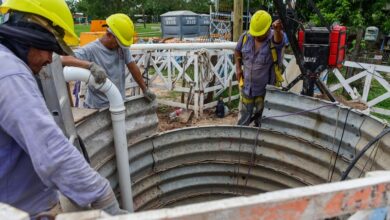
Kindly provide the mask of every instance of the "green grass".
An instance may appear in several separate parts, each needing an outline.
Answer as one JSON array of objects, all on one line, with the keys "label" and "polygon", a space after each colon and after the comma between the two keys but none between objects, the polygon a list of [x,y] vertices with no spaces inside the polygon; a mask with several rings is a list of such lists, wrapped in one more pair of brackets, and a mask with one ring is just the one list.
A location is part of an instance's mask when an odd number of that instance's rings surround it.
[{"label": "green grass", "polygon": [[373,115],[379,118],[386,120],[388,122],[390,122],[390,116],[380,114],[376,113],[370,113]]},{"label": "green grass", "polygon": [[90,32],[90,25],[80,24],[75,24],[75,31],[78,37],[79,35],[80,37],[80,33],[83,32]]},{"label": "green grass", "polygon": [[[226,103],[226,105],[227,105],[229,109],[238,109],[239,103],[240,100],[238,99],[234,100],[232,100],[230,104]],[[239,90],[238,86],[234,86],[233,85],[232,90],[231,96],[235,96],[235,95],[239,94]],[[220,96],[224,98],[228,97],[229,95],[229,88],[227,88]],[[215,96],[215,100],[217,100],[220,98],[216,97]]]},{"label": "green grass", "polygon": [[[368,101],[369,101],[387,92],[388,91],[384,88],[382,86],[379,82],[374,79],[373,78],[371,85],[370,93],[369,93],[368,97]],[[390,109],[390,99],[387,99],[383,101],[374,106],[376,107],[386,109]],[[378,117],[379,118],[387,120],[389,123],[390,121],[390,116],[383,115],[375,113],[371,113],[374,115]],[[388,80],[387,78],[386,80]]]},{"label": "green grass", "polygon": [[[368,97],[368,101],[369,101],[387,92],[385,88],[383,88],[381,84],[377,81],[374,79],[373,78],[371,85],[370,93],[369,93]],[[376,107],[387,109],[390,109],[390,99],[387,99],[377,104]]]},{"label": "green grass", "polygon": [[138,23],[135,26],[135,30],[137,33],[139,37],[161,37],[161,27],[160,23],[150,23],[146,24],[146,27],[143,26],[145,25]]}]

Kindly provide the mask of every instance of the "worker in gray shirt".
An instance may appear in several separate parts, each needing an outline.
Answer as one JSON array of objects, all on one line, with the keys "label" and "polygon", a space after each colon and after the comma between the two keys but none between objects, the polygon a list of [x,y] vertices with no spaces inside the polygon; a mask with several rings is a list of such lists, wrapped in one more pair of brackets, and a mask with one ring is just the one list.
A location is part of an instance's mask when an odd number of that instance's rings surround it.
[{"label": "worker in gray shirt", "polygon": [[[151,90],[147,88],[138,67],[130,54],[129,46],[133,43],[134,27],[133,23],[127,15],[119,13],[110,16],[106,19],[107,27],[106,33],[99,39],[90,43],[75,51],[75,57],[69,56],[62,56],[62,62],[64,66],[73,66],[90,69],[98,83],[104,82],[107,77],[115,84],[121,93],[124,100],[125,97],[125,80],[126,66],[142,90],[145,96],[149,101],[153,101],[156,96]],[[86,107],[91,108],[101,108],[109,106],[108,100],[104,94],[91,86],[89,86],[87,91],[85,103]]]},{"label": "worker in gray shirt", "polygon": [[46,65],[52,62],[53,52],[62,55],[73,53],[68,44],[74,45],[78,43],[78,38],[74,32],[73,18],[65,1],[61,0],[8,0],[0,6],[1,13],[5,13],[5,22],[0,25],[0,186],[0,202],[5,203],[28,212],[32,219],[45,216],[51,219],[59,210],[59,196],[58,191],[80,206],[103,210],[111,214],[122,214],[127,212],[120,209],[118,202],[108,180],[104,178],[91,168],[80,153],[68,140],[57,125],[47,107],[34,77]]}]

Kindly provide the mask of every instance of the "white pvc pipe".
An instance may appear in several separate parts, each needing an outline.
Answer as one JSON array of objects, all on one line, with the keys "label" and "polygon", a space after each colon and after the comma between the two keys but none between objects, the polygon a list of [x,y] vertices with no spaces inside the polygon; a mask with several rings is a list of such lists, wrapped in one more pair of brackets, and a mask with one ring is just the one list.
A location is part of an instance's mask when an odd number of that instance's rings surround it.
[{"label": "white pvc pipe", "polygon": [[209,42],[207,43],[173,43],[145,44],[132,44],[130,48],[132,50],[167,50],[171,49],[180,50],[187,50],[208,49],[225,49],[234,50],[236,46],[237,42],[223,42],[213,43]]},{"label": "white pvc pipe", "polygon": [[97,84],[94,79],[89,70],[76,67],[65,67],[63,71],[66,82],[78,80],[83,81],[104,93],[108,98],[110,105],[109,109],[111,113],[112,125],[113,126],[114,142],[116,154],[117,166],[123,207],[130,212],[133,212],[133,201],[131,183],[131,176],[129,165],[129,161],[127,145],[127,140],[125,122],[125,106],[121,94],[117,88],[108,78],[104,84]]}]

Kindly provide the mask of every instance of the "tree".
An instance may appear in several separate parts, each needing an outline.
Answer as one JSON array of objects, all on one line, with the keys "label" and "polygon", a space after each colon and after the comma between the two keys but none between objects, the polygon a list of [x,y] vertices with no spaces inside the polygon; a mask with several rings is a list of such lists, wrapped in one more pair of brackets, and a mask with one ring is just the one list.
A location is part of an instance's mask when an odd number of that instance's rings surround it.
[{"label": "tree", "polygon": [[[318,8],[325,19],[326,23],[331,24],[335,21],[347,26],[354,31],[369,26],[376,26],[380,28],[380,30],[386,33],[390,31],[390,20],[388,19],[389,11],[385,11],[386,5],[389,4],[387,0],[378,0],[374,1],[368,0],[316,0],[315,3]],[[311,7],[309,7],[308,0],[298,1],[297,5],[301,18],[306,21],[311,21],[318,25],[324,25],[319,22],[319,18],[313,11]]]},{"label": "tree", "polygon": [[72,14],[76,13],[77,12],[76,9],[76,4],[75,0],[66,0],[66,2]]},{"label": "tree", "polygon": [[[78,12],[83,12],[89,15],[93,19],[103,19],[110,15],[114,13],[123,13],[127,14],[131,16],[135,14],[142,14],[142,11],[144,11],[146,15],[158,16],[164,13],[169,11],[180,10],[189,10],[193,11],[197,13],[209,13],[209,0],[158,0],[160,1],[152,0],[79,0],[76,4],[76,8]],[[141,8],[136,6],[141,5]],[[72,2],[75,0],[68,0]]]}]

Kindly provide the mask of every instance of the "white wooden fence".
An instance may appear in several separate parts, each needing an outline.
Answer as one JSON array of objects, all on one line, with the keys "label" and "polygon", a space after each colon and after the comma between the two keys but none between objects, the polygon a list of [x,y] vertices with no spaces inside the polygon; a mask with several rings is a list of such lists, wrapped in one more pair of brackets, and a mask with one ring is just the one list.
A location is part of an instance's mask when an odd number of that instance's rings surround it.
[{"label": "white wooden fence", "polygon": [[[237,81],[233,81],[233,76],[235,73],[235,66],[233,60],[233,54],[236,43],[232,42],[225,42],[223,43],[187,43],[165,44],[136,44],[131,46],[132,53],[139,67],[144,70],[148,66],[149,73],[148,80],[152,87],[157,87],[166,90],[174,91],[186,94],[187,100],[183,103],[176,100],[166,100],[158,99],[159,103],[177,107],[193,109],[196,117],[202,116],[204,109],[210,108],[216,106],[216,101],[208,103],[204,103],[206,93],[214,92],[214,97],[221,95],[228,88],[231,92],[232,86],[238,85]],[[328,86],[331,91],[343,88],[347,91],[351,99],[358,100],[366,103],[372,112],[376,112],[381,114],[390,115],[390,110],[377,108],[377,105],[390,97],[390,85],[387,79],[390,77],[390,66],[378,65],[346,61],[343,66],[358,69],[362,71],[347,79],[343,75],[338,69],[328,70],[330,74],[334,74],[340,83]],[[372,88],[372,80],[376,79],[386,92],[368,101],[368,95]],[[355,82],[363,79],[364,83],[362,92],[352,87],[351,83]],[[285,55],[284,65],[287,66],[292,57],[291,55]],[[224,98],[224,101],[238,99],[239,95]],[[127,87],[137,87],[137,83],[130,83]],[[186,83],[182,84],[183,78]]]},{"label": "white wooden fence", "polygon": [[[329,89],[333,92],[342,87],[346,90],[349,95],[351,99],[359,100],[367,104],[371,111],[386,115],[390,115],[390,109],[384,109],[376,107],[376,105],[383,101],[388,100],[390,96],[390,85],[388,81],[390,77],[390,66],[378,65],[371,64],[346,61],[344,64],[345,67],[355,68],[360,70],[360,72],[351,77],[347,79],[341,73],[337,68],[332,71],[339,81],[340,82],[334,85],[330,85]],[[375,99],[368,100],[368,96],[372,88],[372,80],[375,79],[386,91],[386,92],[374,98]],[[351,86],[351,83],[355,82],[360,81],[364,82],[364,86],[362,91],[358,91]]]}]

